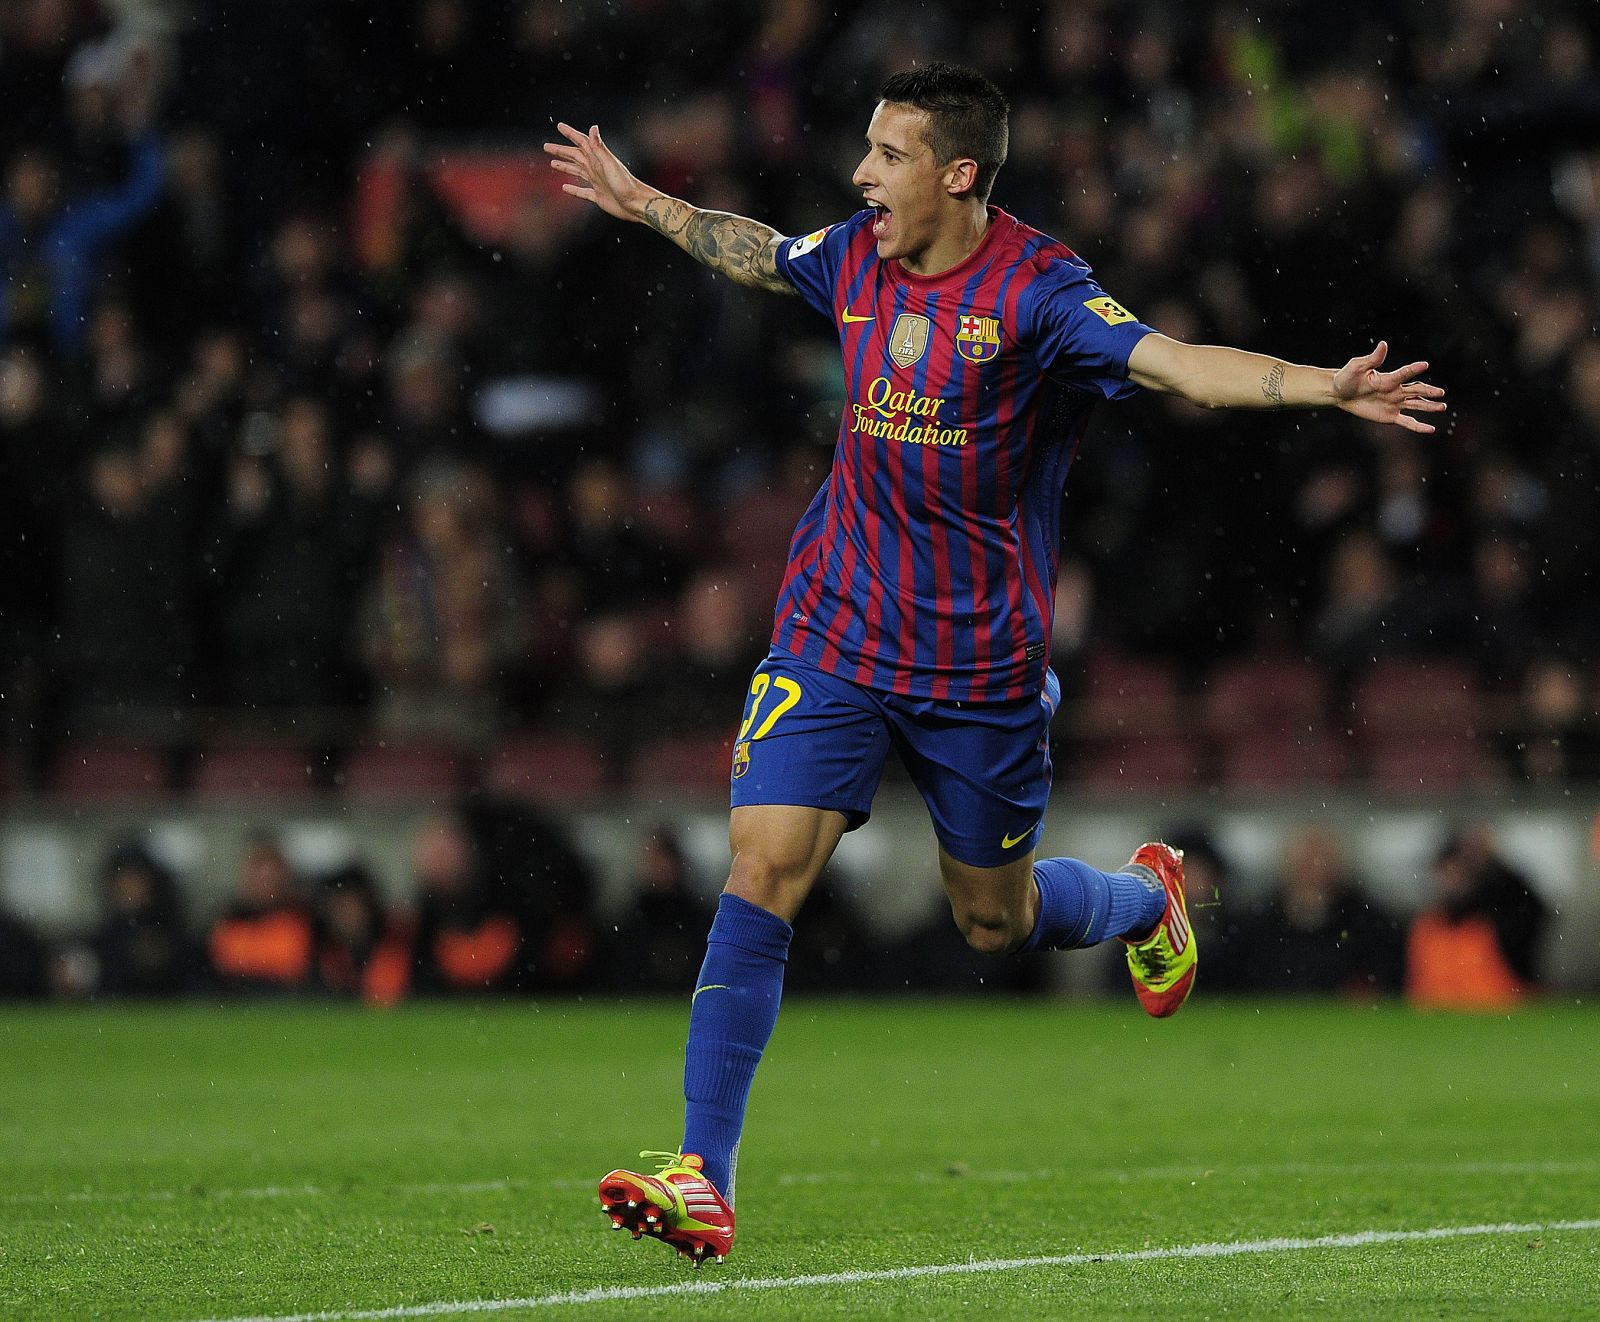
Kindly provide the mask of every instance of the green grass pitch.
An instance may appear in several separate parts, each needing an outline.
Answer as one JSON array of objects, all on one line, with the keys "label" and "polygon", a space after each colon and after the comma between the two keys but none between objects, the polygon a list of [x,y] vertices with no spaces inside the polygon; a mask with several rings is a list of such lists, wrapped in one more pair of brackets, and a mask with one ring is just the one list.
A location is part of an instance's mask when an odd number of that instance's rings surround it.
[{"label": "green grass pitch", "polygon": [[[738,1282],[982,1260],[1121,1253],[1202,1243],[1600,1218],[1600,1016],[1583,1006],[1543,1006],[1509,1017],[1420,1016],[1396,1007],[1195,1003],[1170,1022],[1149,1021],[1128,1004],[789,1001],[755,1090],[741,1164],[739,1241],[726,1266],[694,1274],[662,1246],[611,1233],[594,1200],[593,1181],[640,1149],[676,1143],[683,1006],[649,1003],[410,1008],[390,1014],[302,1006],[0,1010],[0,1318],[231,1318],[524,1300],[487,1316],[664,1318],[1207,1317],[1600,1317],[1600,1229],[1543,1230],[1169,1260],[1093,1260],[974,1273],[739,1288]],[[734,1286],[718,1292],[540,1303],[555,1293],[700,1281]]]}]

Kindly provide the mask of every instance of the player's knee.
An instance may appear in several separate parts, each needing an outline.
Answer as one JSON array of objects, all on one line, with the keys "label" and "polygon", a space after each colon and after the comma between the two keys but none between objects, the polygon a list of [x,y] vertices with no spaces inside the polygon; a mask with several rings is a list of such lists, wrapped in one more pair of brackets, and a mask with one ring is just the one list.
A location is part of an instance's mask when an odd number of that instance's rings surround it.
[{"label": "player's knee", "polygon": [[744,850],[735,855],[725,891],[789,920],[809,889],[806,861],[758,850]]},{"label": "player's knee", "polygon": [[996,955],[1012,952],[1021,945],[1026,936],[1007,916],[970,912],[957,915],[957,924],[970,947],[982,953]]}]

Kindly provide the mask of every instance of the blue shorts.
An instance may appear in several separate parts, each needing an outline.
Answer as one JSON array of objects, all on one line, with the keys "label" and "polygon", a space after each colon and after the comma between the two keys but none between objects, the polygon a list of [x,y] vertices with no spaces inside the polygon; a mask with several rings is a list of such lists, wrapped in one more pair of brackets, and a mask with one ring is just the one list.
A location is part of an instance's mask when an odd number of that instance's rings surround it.
[{"label": "blue shorts", "polygon": [[958,861],[982,868],[1001,865],[1027,853],[1037,840],[1050,790],[1049,725],[1061,692],[1055,676],[1047,670],[1044,693],[1010,702],[976,703],[908,697],[865,687],[825,671],[785,651],[774,649],[757,669],[750,686],[733,755],[731,805],[797,805],[840,811],[852,830],[866,822],[888,753],[893,746],[927,805],[941,846]]}]

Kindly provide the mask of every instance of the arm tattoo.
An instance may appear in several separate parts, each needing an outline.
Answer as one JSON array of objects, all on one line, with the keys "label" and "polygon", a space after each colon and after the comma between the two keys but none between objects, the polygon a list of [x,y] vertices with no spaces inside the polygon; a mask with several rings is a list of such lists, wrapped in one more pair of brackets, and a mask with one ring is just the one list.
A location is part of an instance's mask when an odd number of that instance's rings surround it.
[{"label": "arm tattoo", "polygon": [[1284,400],[1282,392],[1282,384],[1287,367],[1282,361],[1274,363],[1262,380],[1262,390],[1265,397],[1273,407],[1284,408]]},{"label": "arm tattoo", "polygon": [[776,249],[781,236],[767,225],[731,214],[701,210],[674,198],[658,197],[645,204],[644,221],[714,271],[728,276],[738,283],[771,292],[794,293],[793,288],[776,268]]}]

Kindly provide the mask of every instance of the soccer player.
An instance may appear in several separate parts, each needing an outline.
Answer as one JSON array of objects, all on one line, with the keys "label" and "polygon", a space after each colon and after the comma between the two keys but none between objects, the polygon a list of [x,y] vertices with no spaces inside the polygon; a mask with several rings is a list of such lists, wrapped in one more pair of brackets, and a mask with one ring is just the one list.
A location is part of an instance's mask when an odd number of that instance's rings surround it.
[{"label": "soccer player", "polygon": [[1138,1000],[1152,1016],[1175,1013],[1193,986],[1197,952],[1186,918],[1181,855],[1159,842],[1142,845],[1122,870],[1108,873],[1070,858],[1034,859],[1051,778],[1047,730],[1060,690],[1048,666],[1060,503],[1067,469],[1095,402],[1154,388],[1209,408],[1339,408],[1366,419],[1431,433],[1419,415],[1443,410],[1443,391],[1421,381],[1426,362],[1382,373],[1385,344],[1335,370],[1295,365],[1233,348],[1184,344],[1154,331],[1108,296],[1069,248],[986,203],[1007,149],[1009,107],[999,91],[978,73],[940,62],[890,77],[869,121],[866,153],[852,178],[866,206],[847,221],[795,238],[750,219],[699,209],[637,180],[592,129],[558,125],[563,142],[546,144],[565,191],[622,220],[646,223],[712,269],[750,287],[802,297],[837,326],[849,390],[830,474],[797,527],[776,608],[771,650],[750,684],[732,758],[731,867],[689,1013],[683,1141],[653,1175],[618,1169],[600,1181],[600,1201],[616,1228],[660,1238],[693,1262],[723,1257],[733,1244],[736,1159],[749,1087],[777,1017],[792,921],[844,833],[865,823],[887,753],[895,748],[930,810],[953,917],[969,942],[982,952],[1079,948],[1121,937]]}]

